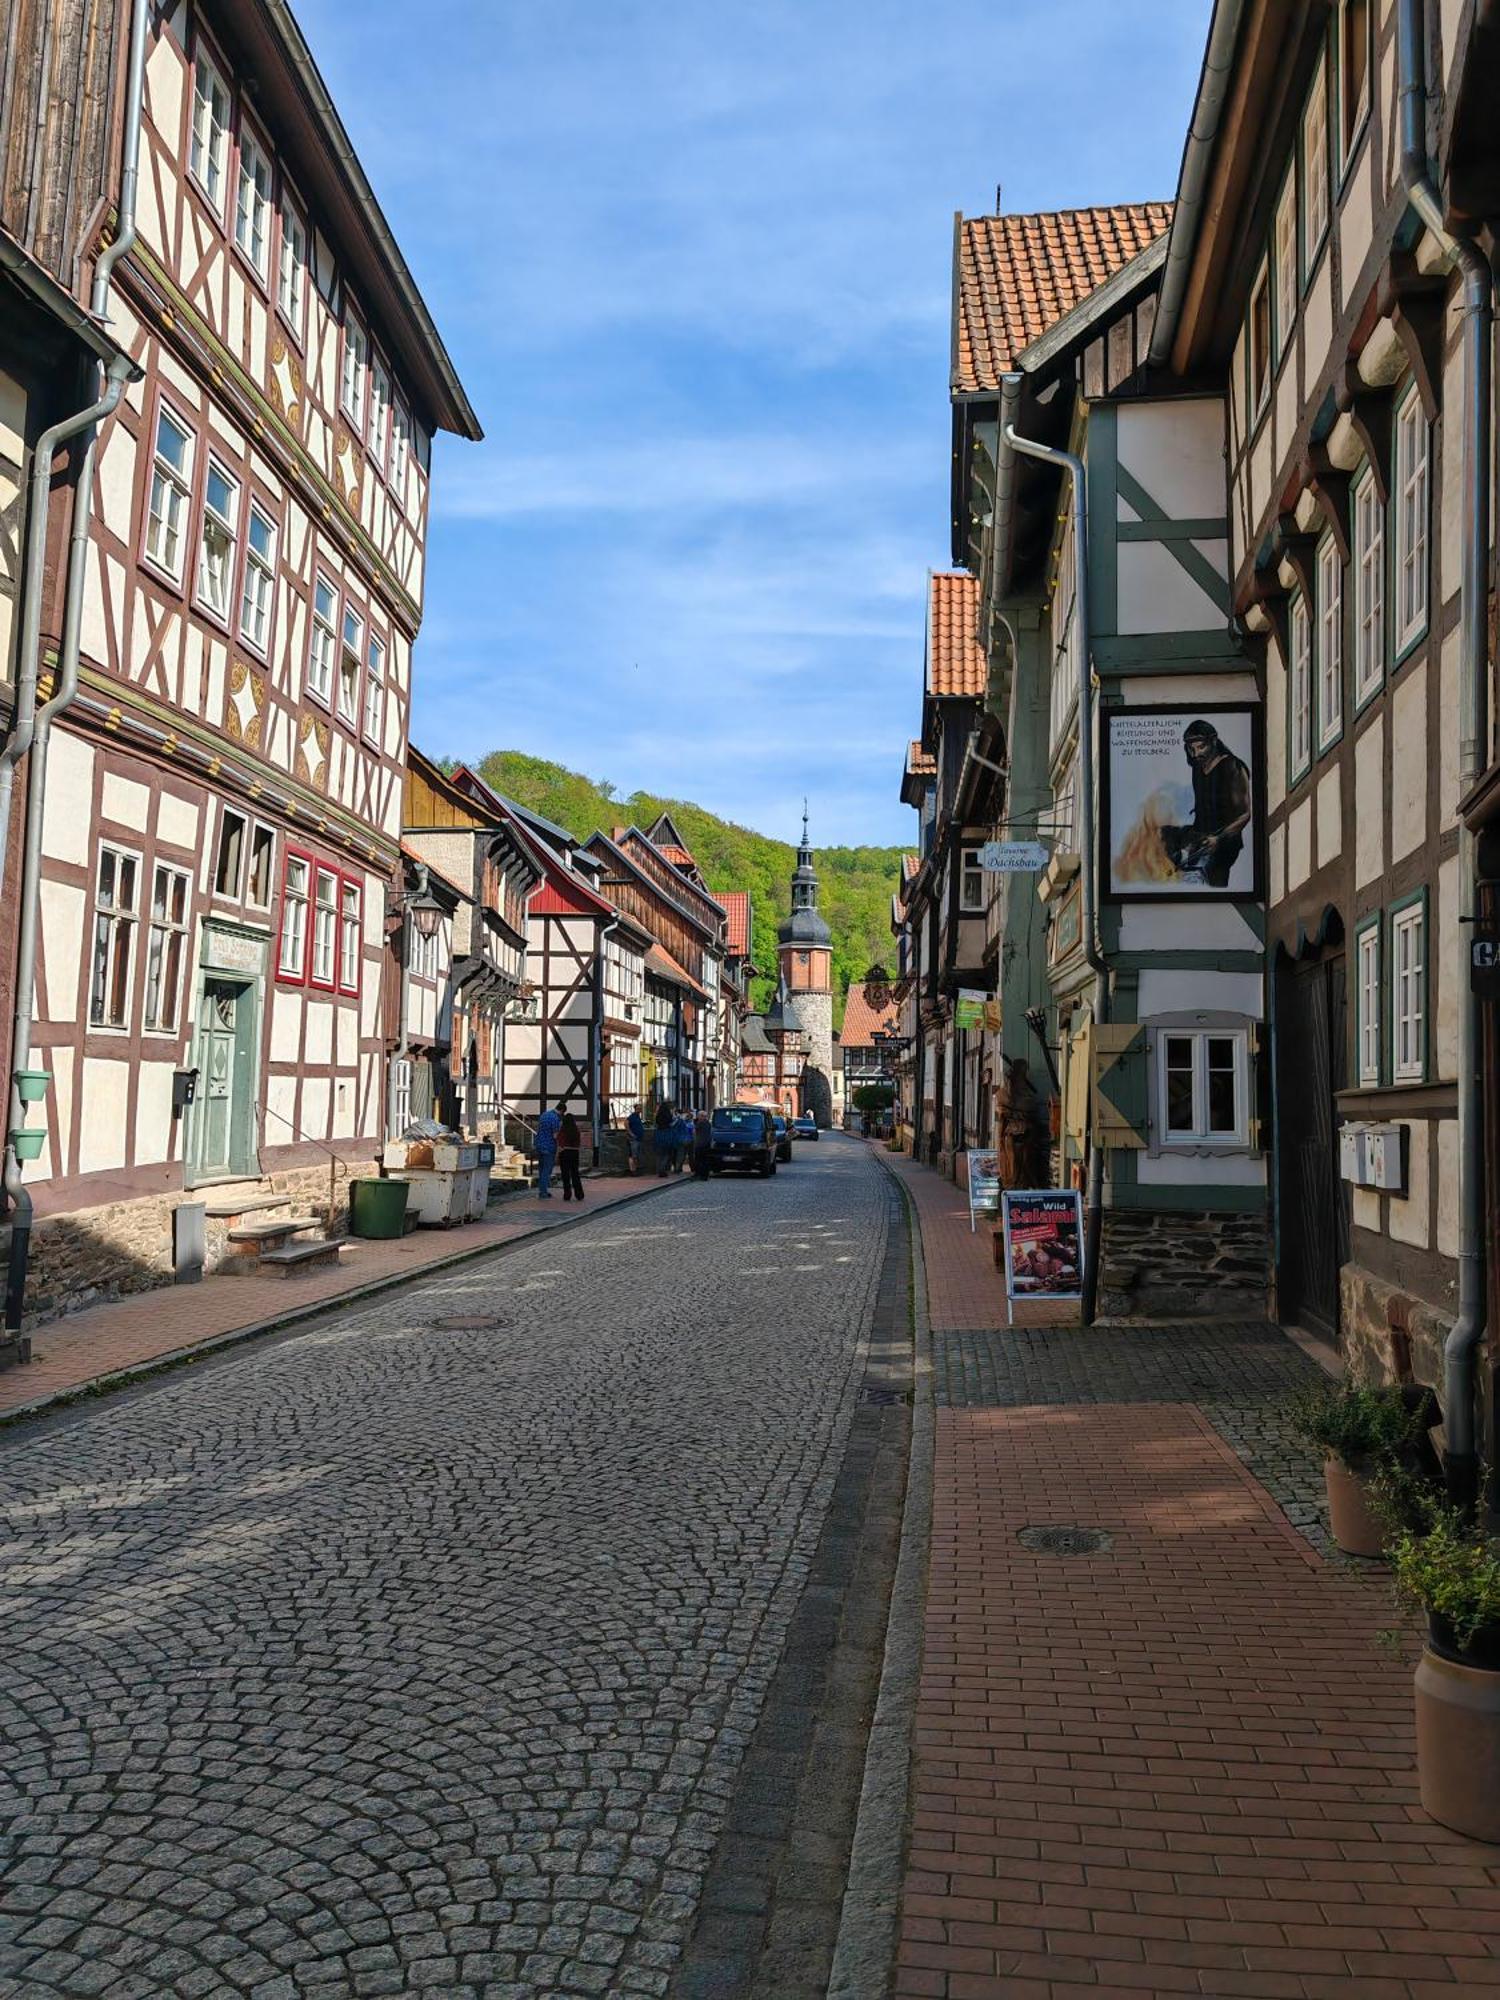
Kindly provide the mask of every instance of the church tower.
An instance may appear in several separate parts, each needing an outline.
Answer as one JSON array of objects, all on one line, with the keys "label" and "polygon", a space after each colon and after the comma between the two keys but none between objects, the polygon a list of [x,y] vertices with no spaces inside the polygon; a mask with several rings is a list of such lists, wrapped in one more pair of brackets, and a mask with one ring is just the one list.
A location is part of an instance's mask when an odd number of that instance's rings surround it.
[{"label": "church tower", "polygon": [[[791,912],[778,931],[779,971],[807,1047],[802,1104],[826,1126],[831,1117],[832,1041],[832,968],[831,933],[818,908],[818,880],[809,843],[807,814],[804,806],[802,838],[791,885]],[[812,1080],[809,1072],[820,1072],[820,1082]]]}]

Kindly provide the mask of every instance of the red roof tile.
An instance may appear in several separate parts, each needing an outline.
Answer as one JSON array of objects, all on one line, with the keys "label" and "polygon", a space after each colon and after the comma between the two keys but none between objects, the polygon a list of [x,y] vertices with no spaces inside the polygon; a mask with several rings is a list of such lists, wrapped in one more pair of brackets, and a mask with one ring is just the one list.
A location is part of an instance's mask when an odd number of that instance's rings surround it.
[{"label": "red roof tile", "polygon": [[966,572],[937,572],[929,578],[927,665],[927,695],[938,698],[983,698],[989,681],[985,657],[977,637],[979,579]]},{"label": "red roof tile", "polygon": [[934,776],[936,772],[936,759],[932,753],[924,749],[919,740],[912,740],[909,745],[906,767],[908,773],[915,776]]},{"label": "red roof tile", "polygon": [[903,882],[908,882],[915,877],[920,870],[922,864],[920,856],[914,853],[903,853],[902,858],[902,868]]},{"label": "red roof tile", "polygon": [[872,1047],[875,1031],[898,1032],[898,1008],[894,999],[888,999],[884,1007],[877,1009],[870,1003],[864,982],[852,982],[848,990],[843,1024],[840,1035],[841,1045],[844,1049]]},{"label": "red roof tile", "polygon": [[653,941],[646,954],[646,969],[671,983],[680,985],[703,1001],[708,997],[704,988],[679,964],[677,960],[658,943]]},{"label": "red roof tile", "polygon": [[1170,225],[1171,203],[1154,202],[1086,208],[1039,214],[986,216],[962,219],[958,231],[958,277],[952,387],[958,393],[998,391],[1001,376],[1012,370],[1017,356],[1100,285],[1140,254]]},{"label": "red roof tile", "polygon": [[727,937],[727,952],[733,957],[749,958],[751,948],[751,900],[748,891],[722,892],[717,898],[725,910],[728,918]]}]

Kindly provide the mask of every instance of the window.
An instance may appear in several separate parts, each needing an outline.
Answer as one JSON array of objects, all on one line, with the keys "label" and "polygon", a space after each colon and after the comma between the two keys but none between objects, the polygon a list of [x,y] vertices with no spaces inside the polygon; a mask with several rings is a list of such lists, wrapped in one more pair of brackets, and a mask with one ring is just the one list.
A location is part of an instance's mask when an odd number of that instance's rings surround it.
[{"label": "window", "polygon": [[97,862],[94,937],[90,995],[90,1027],[115,1031],[127,1028],[136,922],[139,862],[135,854],[101,843]]},{"label": "window", "polygon": [[1381,1079],[1381,1002],[1382,984],[1380,919],[1376,917],[1358,931],[1356,959],[1356,1036],[1358,1079],[1361,1086],[1378,1086]]},{"label": "window", "polygon": [[252,832],[249,873],[246,889],[246,901],[255,908],[268,909],[271,901],[274,861],[274,831],[269,827],[256,823]]},{"label": "window", "polygon": [[247,824],[243,815],[227,808],[222,810],[214,877],[214,892],[216,896],[232,900],[240,899],[246,842]]},{"label": "window", "polygon": [[413,1066],[410,1057],[392,1060],[391,1069],[394,1121],[394,1130],[398,1133],[403,1132],[412,1120],[412,1088]]},{"label": "window", "polygon": [[404,499],[406,478],[411,442],[411,418],[403,404],[398,399],[393,406],[389,478],[399,497]]},{"label": "window", "polygon": [[1362,705],[1381,684],[1385,663],[1384,550],[1384,513],[1372,470],[1367,469],[1355,489],[1353,516],[1356,601],[1355,612],[1355,689],[1357,705]]},{"label": "window", "polygon": [[198,598],[205,607],[218,618],[228,617],[232,588],[239,486],[216,461],[210,458],[205,484],[198,571]]},{"label": "window", "polygon": [[193,111],[189,164],[191,172],[221,219],[223,215],[231,110],[231,102],[227,86],[201,49],[196,56]]},{"label": "window", "polygon": [[1269,397],[1272,372],[1272,310],[1269,272],[1263,266],[1256,281],[1251,300],[1249,322],[1249,350],[1248,354],[1250,405],[1252,418],[1262,410]]},{"label": "window", "polygon": [[346,315],[341,373],[340,398],[342,407],[356,433],[362,435],[364,420],[367,359],[367,341],[363,330],[351,316]]},{"label": "window", "polygon": [[242,127],[239,152],[239,169],[235,221],[235,242],[263,280],[268,276],[272,206],[272,172],[267,156],[251,133]]},{"label": "window", "polygon": [[963,911],[970,912],[983,911],[985,904],[985,885],[983,872],[980,867],[978,850],[974,848],[964,848],[961,855],[960,906]]},{"label": "window", "polygon": [[1426,1065],[1425,903],[1418,901],[1398,910],[1391,918],[1392,1028],[1392,1079],[1396,1082],[1423,1081]]},{"label": "window", "polygon": [[339,878],[331,871],[319,868],[316,873],[310,980],[313,985],[333,989],[335,982],[335,959]]},{"label": "window", "polygon": [[285,869],[278,972],[283,978],[300,982],[305,978],[305,963],[309,882],[309,863],[305,858],[288,853]]},{"label": "window", "polygon": [[1369,0],[1339,0],[1339,91],[1341,160],[1347,161],[1363,125],[1368,103],[1371,18]]},{"label": "window", "polygon": [[1311,761],[1311,640],[1309,616],[1304,598],[1298,593],[1291,598],[1289,618],[1289,643],[1290,651],[1288,701],[1290,778],[1294,782],[1306,773]]},{"label": "window", "polygon": [[392,406],[392,389],[389,375],[383,363],[377,358],[373,363],[371,373],[371,413],[368,446],[370,454],[380,472],[384,474],[386,467],[388,435]]},{"label": "window", "polygon": [[1398,410],[1396,426],[1396,534],[1395,575],[1397,599],[1397,649],[1400,654],[1426,629],[1428,606],[1429,427],[1414,385]]},{"label": "window", "polygon": [[308,250],[307,228],[296,208],[284,197],[281,209],[281,231],[278,282],[278,306],[300,340],[302,332]]},{"label": "window", "polygon": [[1161,1030],[1158,1039],[1158,1112],[1160,1135],[1164,1144],[1201,1144],[1242,1145],[1247,1143],[1248,1043],[1244,1030],[1172,1030]]},{"label": "window", "polygon": [[1285,183],[1276,212],[1274,226],[1274,254],[1275,288],[1274,307],[1276,350],[1278,358],[1286,351],[1297,310],[1298,297],[1297,266],[1297,179],[1295,163]]},{"label": "window", "polygon": [[1319,548],[1317,562],[1318,594],[1318,744],[1320,751],[1328,748],[1342,730],[1343,716],[1344,651],[1343,630],[1343,570],[1337,546],[1330,537]]},{"label": "window", "polygon": [[143,1026],[148,1032],[175,1033],[187,943],[189,896],[189,877],[186,871],[160,863],[154,870],[149,932]]},{"label": "window", "polygon": [[189,507],[193,443],[192,433],[163,405],[158,416],[146,534],[146,555],[177,582],[182,582],[183,524]]},{"label": "window", "polygon": [[335,624],[337,596],[333,586],[320,574],[315,582],[307,677],[308,692],[323,704],[330,703],[336,640]]},{"label": "window", "polygon": [[346,605],[343,616],[341,645],[339,658],[338,711],[341,718],[351,724],[357,722],[359,713],[360,656],[363,632],[362,620],[354,610]]},{"label": "window", "polygon": [[1326,71],[1320,62],[1302,119],[1303,219],[1303,272],[1305,281],[1315,263],[1328,227],[1330,204]]},{"label": "window", "polygon": [[360,919],[361,897],[360,887],[345,879],[341,886],[339,983],[342,991],[351,994],[358,994],[361,956],[361,940]]},{"label": "window", "polygon": [[385,651],[384,643],[372,633],[368,641],[363,732],[371,743],[379,745],[383,720]]},{"label": "window", "polygon": [[246,642],[263,656],[267,653],[273,596],[276,534],[274,523],[258,503],[252,502],[249,515],[240,620],[241,633]]}]

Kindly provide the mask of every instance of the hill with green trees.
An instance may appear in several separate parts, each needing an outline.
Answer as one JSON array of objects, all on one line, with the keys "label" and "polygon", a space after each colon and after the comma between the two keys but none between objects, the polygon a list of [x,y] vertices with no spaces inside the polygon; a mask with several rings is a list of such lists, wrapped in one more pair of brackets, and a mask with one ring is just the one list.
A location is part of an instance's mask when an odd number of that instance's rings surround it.
[{"label": "hill with green trees", "polygon": [[[752,899],[754,960],[767,977],[756,988],[757,1006],[764,1005],[771,992],[776,964],[776,930],[788,909],[790,876],[796,860],[795,847],[725,820],[694,803],[637,791],[622,797],[609,782],[595,782],[556,763],[514,750],[491,752],[477,767],[480,777],[495,790],[560,825],[581,840],[594,831],[634,824],[646,829],[663,810],[672,814],[711,891],[748,890]],[[899,882],[901,848],[869,846],[817,848],[821,908],[833,934],[836,1024],[841,1020],[844,996],[851,979],[861,979],[872,964],[891,965],[890,899]]]}]

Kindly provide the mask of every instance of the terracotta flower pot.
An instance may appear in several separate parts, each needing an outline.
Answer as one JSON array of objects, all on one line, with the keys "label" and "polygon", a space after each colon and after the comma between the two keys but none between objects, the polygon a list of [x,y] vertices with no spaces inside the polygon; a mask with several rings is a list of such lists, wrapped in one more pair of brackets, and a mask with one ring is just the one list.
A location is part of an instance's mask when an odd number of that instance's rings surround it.
[{"label": "terracotta flower pot", "polygon": [[1341,1551],[1360,1557],[1377,1558],[1386,1552],[1388,1528],[1376,1513],[1371,1502],[1371,1482],[1366,1476],[1351,1470],[1335,1453],[1325,1454],[1325,1480],[1332,1536]]},{"label": "terracotta flower pot", "polygon": [[1415,1714],[1420,1798],[1424,1808],[1438,1823],[1477,1840],[1500,1844],[1500,1670],[1461,1663],[1426,1646],[1415,1675]]}]

